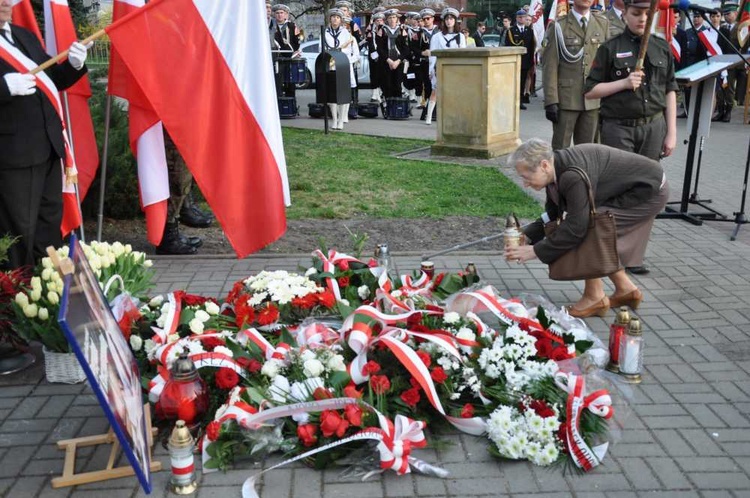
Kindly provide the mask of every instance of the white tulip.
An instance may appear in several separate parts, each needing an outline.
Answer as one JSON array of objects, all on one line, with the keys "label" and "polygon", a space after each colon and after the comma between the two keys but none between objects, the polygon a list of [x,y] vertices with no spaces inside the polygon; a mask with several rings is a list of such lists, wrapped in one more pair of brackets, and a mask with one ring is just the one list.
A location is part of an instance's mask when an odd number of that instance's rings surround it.
[{"label": "white tulip", "polygon": [[45,309],[43,307],[39,309],[38,314],[38,318],[43,321],[46,321],[49,317],[49,312],[46,307]]},{"label": "white tulip", "polygon": [[205,306],[206,312],[210,315],[218,315],[220,311],[220,308],[217,304],[212,301],[207,301],[204,306]]},{"label": "white tulip", "polygon": [[210,321],[210,316],[206,311],[202,310],[197,310],[195,313],[195,318],[199,319],[200,321],[206,323],[209,319]]},{"label": "white tulip", "polygon": [[33,289],[38,289],[41,291],[42,286],[40,277],[36,276],[35,276],[31,278],[31,282],[30,282],[32,290]]},{"label": "white tulip", "polygon": [[51,275],[53,270],[50,268],[44,268],[41,274],[41,276],[42,280],[47,281],[51,279]]},{"label": "white tulip", "polygon": [[23,292],[18,292],[15,296],[15,301],[19,306],[24,307],[28,305],[29,304],[29,300],[27,295]]},{"label": "white tulip", "polygon": [[41,297],[41,289],[34,288],[30,293],[30,297],[33,302],[39,301]]},{"label": "white tulip", "polygon": [[118,257],[123,254],[125,253],[125,247],[121,242],[117,241],[112,244],[112,251],[116,257]]},{"label": "white tulip", "polygon": [[37,316],[38,314],[38,307],[37,305],[32,303],[25,306],[23,308],[24,315],[29,318],[33,318]]},{"label": "white tulip", "polygon": [[50,304],[54,305],[58,304],[60,300],[59,295],[57,292],[50,290],[47,294],[47,299],[50,303]]},{"label": "white tulip", "polygon": [[149,307],[156,308],[160,306],[161,306],[164,301],[164,297],[163,295],[159,295],[152,298],[149,302]]},{"label": "white tulip", "polygon": [[153,261],[151,260],[146,260],[142,263],[145,268],[151,268],[153,265]]},{"label": "white tulip", "polygon": [[54,267],[52,261],[50,257],[43,257],[41,263],[42,261],[42,264],[43,268],[47,269],[53,269]]}]

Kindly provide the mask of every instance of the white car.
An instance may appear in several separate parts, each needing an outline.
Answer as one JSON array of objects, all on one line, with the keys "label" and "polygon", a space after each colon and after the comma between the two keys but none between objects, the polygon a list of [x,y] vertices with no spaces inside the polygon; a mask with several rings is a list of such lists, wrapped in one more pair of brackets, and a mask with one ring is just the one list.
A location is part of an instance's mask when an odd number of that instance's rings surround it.
[{"label": "white car", "polygon": [[[320,40],[313,40],[305,42],[300,45],[301,56],[307,61],[306,78],[305,82],[297,84],[297,89],[305,89],[315,85],[315,62],[318,56],[321,52],[321,47]],[[370,83],[369,60],[367,47],[365,46],[360,49],[360,65],[358,69],[358,80],[360,85]]]}]

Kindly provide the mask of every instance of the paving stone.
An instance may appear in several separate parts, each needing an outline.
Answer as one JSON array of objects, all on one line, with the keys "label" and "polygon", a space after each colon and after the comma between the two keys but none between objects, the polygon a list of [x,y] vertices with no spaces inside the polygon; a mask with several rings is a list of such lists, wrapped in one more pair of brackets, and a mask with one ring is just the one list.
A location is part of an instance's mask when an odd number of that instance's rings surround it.
[{"label": "paving stone", "polygon": [[697,472],[689,474],[690,480],[694,482],[699,488],[710,489],[739,489],[750,490],[750,479],[746,474],[739,472]]},{"label": "paving stone", "polygon": [[618,462],[624,471],[627,478],[635,489],[640,490],[660,489],[661,484],[643,459],[639,458],[618,458]]}]

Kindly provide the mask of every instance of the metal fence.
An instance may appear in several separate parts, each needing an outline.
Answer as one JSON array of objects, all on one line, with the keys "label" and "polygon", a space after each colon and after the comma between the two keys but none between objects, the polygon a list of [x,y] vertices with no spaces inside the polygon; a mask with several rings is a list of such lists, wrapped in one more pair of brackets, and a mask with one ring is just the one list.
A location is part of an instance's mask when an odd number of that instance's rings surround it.
[{"label": "metal fence", "polygon": [[106,66],[109,64],[110,54],[110,44],[109,40],[97,40],[89,51],[86,62],[87,66],[93,67],[96,66]]}]

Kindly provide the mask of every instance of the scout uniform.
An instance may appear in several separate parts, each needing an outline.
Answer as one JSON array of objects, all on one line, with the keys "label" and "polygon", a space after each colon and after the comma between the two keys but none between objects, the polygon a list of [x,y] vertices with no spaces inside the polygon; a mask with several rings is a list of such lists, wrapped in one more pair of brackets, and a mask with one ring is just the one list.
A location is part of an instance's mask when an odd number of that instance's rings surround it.
[{"label": "scout uniform", "polygon": [[552,146],[554,150],[570,147],[571,137],[576,144],[594,142],[598,125],[600,100],[588,100],[583,97],[584,84],[597,50],[605,40],[609,27],[608,20],[602,15],[596,15],[591,11],[588,16],[582,16],[571,10],[567,15],[550,24],[543,42],[543,79],[545,102],[548,118],[553,121],[553,131]]},{"label": "scout uniform", "polygon": [[[659,160],[667,130],[664,112],[667,106],[667,93],[679,91],[674,74],[674,60],[667,42],[658,37],[650,36],[643,69],[644,77],[642,85],[636,90],[623,90],[601,99],[600,111],[601,129],[601,143],[624,150],[638,153],[652,159]],[[585,84],[584,92],[589,92],[598,84],[627,78],[635,68],[640,46],[641,38],[626,28],[622,34],[602,44],[597,51]],[[626,0],[626,4],[644,8],[640,0]]]},{"label": "scout uniform", "polygon": [[[335,8],[328,10],[328,17],[331,22],[333,18],[338,17],[340,22],[338,26],[334,27],[332,22],[328,26],[325,31],[324,37],[325,47],[327,51],[341,51],[345,53],[351,48],[350,45],[356,42],[349,32],[343,25],[344,14],[340,9]],[[348,115],[350,104],[345,104],[341,105],[328,103],[332,117],[332,129],[343,130],[344,117]],[[350,72],[349,77],[350,83],[354,80],[353,67],[350,59]]]},{"label": "scout uniform", "polygon": [[382,90],[382,84],[385,61],[380,59],[377,47],[377,33],[381,30],[384,19],[383,9],[379,7],[373,10],[371,20],[371,24],[366,27],[365,38],[370,59],[369,63],[370,71],[370,82],[373,89],[371,100],[373,102],[381,102]]},{"label": "scout uniform", "polygon": [[[441,31],[435,24],[431,28],[421,27],[421,35],[419,48],[420,58],[420,70],[418,74],[419,82],[423,88],[423,97],[425,101],[429,100],[433,90],[430,75],[429,55],[421,55],[425,52],[429,53],[431,40],[434,35]],[[434,18],[437,13],[432,9],[427,8],[420,11],[421,18],[430,17]],[[427,115],[427,107],[425,104],[420,119],[424,121]]]}]

